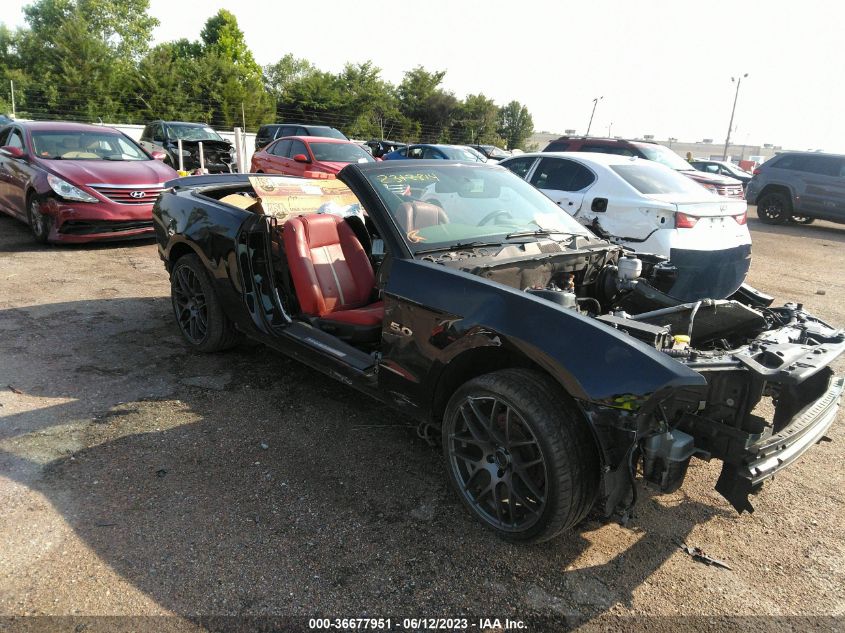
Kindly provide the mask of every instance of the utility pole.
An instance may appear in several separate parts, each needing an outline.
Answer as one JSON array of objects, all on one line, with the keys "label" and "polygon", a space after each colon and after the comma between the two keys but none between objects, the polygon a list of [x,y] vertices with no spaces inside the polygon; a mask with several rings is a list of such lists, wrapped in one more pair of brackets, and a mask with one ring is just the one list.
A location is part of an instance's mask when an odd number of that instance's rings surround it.
[{"label": "utility pole", "polygon": [[15,113],[16,115],[15,103],[14,84],[13,80],[10,80],[11,94],[12,118],[14,119],[16,118]]},{"label": "utility pole", "polygon": [[592,122],[598,101],[603,99],[603,96],[593,99],[593,103],[594,103],[591,114],[586,134],[585,136],[589,136],[590,131]]},{"label": "utility pole", "polygon": [[608,126],[608,138],[611,138],[611,133],[613,122],[611,122]]},{"label": "utility pole", "polygon": [[737,78],[731,77],[731,81],[737,84],[729,125],[727,133],[723,155],[723,160],[727,160],[727,156],[731,133],[732,130],[736,106],[742,78],[748,78],[748,72]]}]

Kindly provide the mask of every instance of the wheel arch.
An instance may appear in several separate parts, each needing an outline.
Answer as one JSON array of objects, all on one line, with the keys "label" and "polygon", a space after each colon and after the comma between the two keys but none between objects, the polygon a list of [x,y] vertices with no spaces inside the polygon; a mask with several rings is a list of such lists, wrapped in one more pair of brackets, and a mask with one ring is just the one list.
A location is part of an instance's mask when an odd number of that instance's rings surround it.
[{"label": "wheel arch", "polygon": [[758,201],[766,195],[773,193],[778,193],[786,195],[789,199],[789,202],[794,205],[794,193],[789,185],[778,183],[768,183],[764,187],[757,196]]},{"label": "wheel arch", "polygon": [[191,242],[185,241],[177,241],[169,247],[167,255],[167,261],[169,269],[171,270],[178,260],[185,255],[194,254],[199,256],[201,260],[205,263],[205,259],[202,254]]}]

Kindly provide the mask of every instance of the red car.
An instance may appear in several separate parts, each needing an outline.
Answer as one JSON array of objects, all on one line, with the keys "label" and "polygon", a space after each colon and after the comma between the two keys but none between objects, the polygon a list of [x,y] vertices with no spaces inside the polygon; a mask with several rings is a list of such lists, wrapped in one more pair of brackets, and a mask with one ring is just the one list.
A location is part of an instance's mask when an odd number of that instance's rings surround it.
[{"label": "red car", "polygon": [[359,145],[351,141],[325,137],[301,136],[282,137],[253,154],[250,170],[255,173],[270,173],[300,176],[304,176],[307,172],[309,177],[315,177],[316,173],[336,174],[349,163],[358,163],[373,162],[377,160]]},{"label": "red car", "polygon": [[160,161],[165,157],[149,153],[129,137],[115,129],[101,126],[61,122],[15,122],[0,129],[0,210],[29,224],[36,240],[40,242],[80,242],[153,237],[152,208],[166,181],[179,177],[177,172]]}]

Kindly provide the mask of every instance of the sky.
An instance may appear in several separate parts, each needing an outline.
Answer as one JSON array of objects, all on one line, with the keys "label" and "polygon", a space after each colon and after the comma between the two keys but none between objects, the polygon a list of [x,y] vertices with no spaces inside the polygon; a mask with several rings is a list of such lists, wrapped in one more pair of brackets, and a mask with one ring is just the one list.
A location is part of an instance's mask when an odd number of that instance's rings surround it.
[{"label": "sky", "polygon": [[[443,86],[460,98],[481,92],[501,105],[515,99],[529,107],[537,131],[562,132],[567,128],[585,133],[595,98],[600,97],[590,133],[631,137],[652,134],[658,139],[698,141],[708,137],[724,143],[736,88],[730,77],[748,73],[741,85],[732,134],[732,143],[773,144],[792,149],[817,149],[845,153],[845,55],[842,44],[845,3],[809,0],[721,1],[603,0],[571,1],[433,0],[417,3],[399,0],[321,0],[315,3],[252,0],[187,2],[150,0],[150,11],[161,23],[154,33],[155,43],[180,38],[197,39],[204,22],[221,7],[235,14],[257,61],[264,66],[289,53],[307,59],[324,71],[339,71],[346,62],[373,61],[387,81],[399,83],[404,72],[418,65],[447,72]],[[21,9],[30,0],[4,0],[0,20],[13,27],[24,24]]]}]

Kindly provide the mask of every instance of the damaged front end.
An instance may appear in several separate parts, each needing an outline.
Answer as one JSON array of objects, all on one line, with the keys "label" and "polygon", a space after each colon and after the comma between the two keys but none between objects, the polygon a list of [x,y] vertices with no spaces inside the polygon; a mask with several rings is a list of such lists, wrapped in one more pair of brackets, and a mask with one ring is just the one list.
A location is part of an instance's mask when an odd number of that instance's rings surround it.
[{"label": "damaged front end", "polygon": [[[835,376],[829,364],[845,351],[845,335],[804,311],[800,304],[788,304],[780,308],[756,308],[731,300],[704,300],[618,318],[627,321],[688,334],[689,342],[661,350],[705,378],[708,387],[697,393],[655,394],[636,416],[616,414],[616,421],[608,419],[608,411],[589,411],[593,424],[607,434],[627,429],[629,452],[615,456],[616,468],[607,468],[605,486],[606,512],[619,511],[623,500],[630,498],[636,462],[641,465],[643,478],[664,492],[675,491],[682,483],[691,457],[722,460],[723,468],[715,489],[739,512],[754,511],[748,497],[758,491],[763,483],[825,437],[838,412],[845,379]],[[694,398],[700,398],[696,406],[690,407]]]}]

